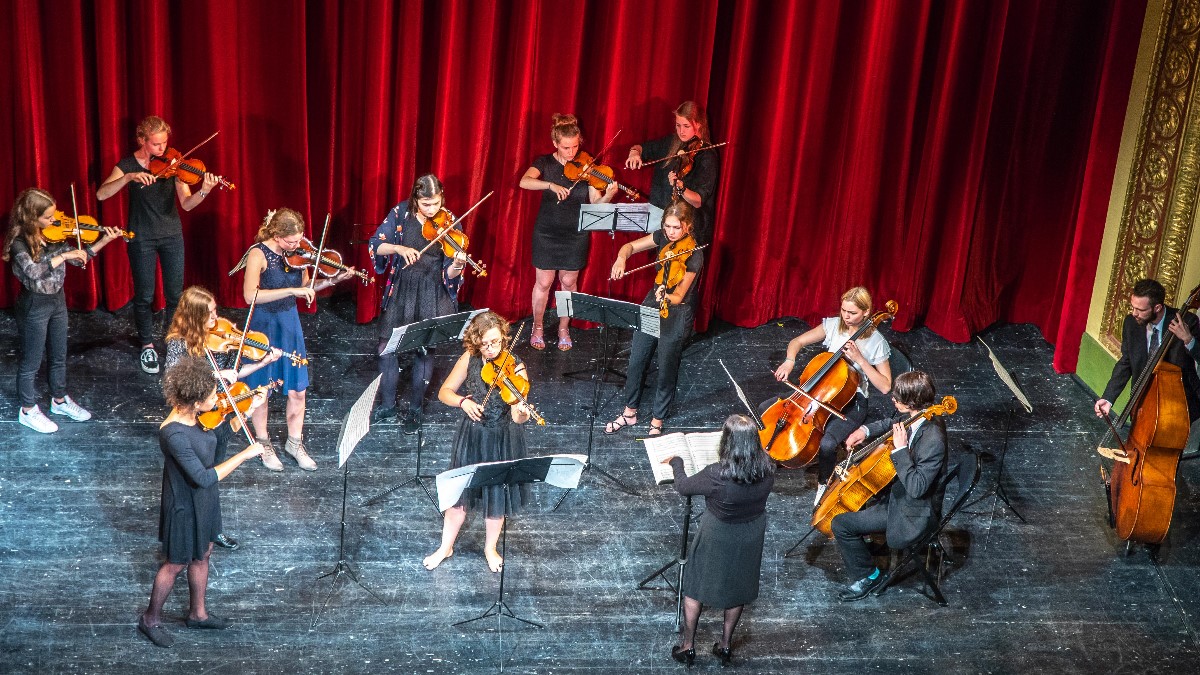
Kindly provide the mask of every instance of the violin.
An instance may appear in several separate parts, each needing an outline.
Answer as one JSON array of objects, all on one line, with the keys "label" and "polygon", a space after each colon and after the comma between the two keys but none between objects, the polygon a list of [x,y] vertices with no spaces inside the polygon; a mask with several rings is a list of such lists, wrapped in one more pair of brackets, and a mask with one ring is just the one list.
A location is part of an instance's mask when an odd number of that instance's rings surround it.
[{"label": "violin", "polygon": [[668,243],[660,249],[656,263],[659,267],[656,277],[655,283],[663,288],[663,297],[660,303],[660,318],[668,318],[670,301],[665,296],[682,282],[687,271],[686,263],[691,254],[702,247],[698,247],[692,235],[688,234],[677,241]]},{"label": "violin", "polygon": [[[491,360],[485,360],[481,372],[481,377],[490,387],[488,394],[490,396],[492,388],[498,388],[502,398],[508,405],[523,404],[540,427],[546,425],[546,421],[529,401],[527,397],[530,390],[530,384],[527,378],[515,372],[516,362],[510,351],[503,349],[496,358]],[[483,406],[488,398],[485,397]]]},{"label": "violin", "polygon": [[[1188,405],[1180,367],[1163,359],[1177,337],[1167,330],[1164,338],[1131,388],[1129,401],[1115,424],[1105,416],[1111,434],[1120,448],[1098,447],[1096,452],[1114,461],[1110,475],[1101,466],[1101,477],[1108,497],[1110,526],[1114,527],[1122,540],[1152,544],[1164,542],[1172,519],[1177,488],[1176,473],[1190,430]],[[1196,286],[1178,312],[1182,315],[1200,307],[1200,286]],[[1133,421],[1127,440],[1122,441],[1118,431],[1132,415]]]},{"label": "violin", "polygon": [[[786,468],[800,468],[812,462],[818,453],[821,439],[830,415],[842,417],[840,412],[855,398],[862,377],[850,364],[841,349],[837,353],[823,352],[815,356],[808,362],[799,379],[801,386],[791,385],[794,393],[775,402],[761,415],[765,427],[760,432],[760,439],[766,452]],[[856,330],[847,342],[856,340],[870,330],[893,318],[899,306],[893,299],[884,304],[886,311],[877,313]]]},{"label": "violin", "polygon": [[[867,502],[891,483],[896,476],[896,470],[890,455],[894,449],[893,432],[890,428],[885,435],[873,442],[864,446],[847,457],[831,477],[826,489],[812,516],[812,526],[831,538],[831,520],[841,513],[859,511]],[[900,423],[907,429],[920,419],[930,419],[935,416],[955,414],[957,407],[956,398],[947,395],[939,405],[934,405],[914,414]]]},{"label": "violin", "polygon": [[[342,271],[350,271],[361,280],[364,286],[375,282],[374,277],[364,272],[353,269],[343,263],[343,258],[340,253],[332,249],[326,249],[321,252],[321,257],[316,273],[325,278],[330,278]],[[299,269],[307,269],[313,267],[317,253],[317,247],[305,236],[295,250],[286,256],[286,264]]]},{"label": "violin", "polygon": [[[157,178],[166,178],[175,177],[186,185],[194,185],[200,182],[208,170],[202,161],[193,157],[185,158],[176,148],[168,148],[162,156],[151,156],[147,170]],[[236,185],[218,176],[218,184],[230,190],[236,190]]]},{"label": "violin", "polygon": [[635,190],[618,182],[614,178],[614,170],[609,166],[595,163],[593,157],[584,151],[579,151],[574,160],[564,163],[564,174],[567,180],[574,182],[584,181],[592,188],[603,191],[611,184],[614,184],[628,196],[630,200],[637,201],[643,197]]},{"label": "violin", "polygon": [[[78,221],[56,210],[53,215],[53,224],[41,231],[43,238],[52,243],[62,242],[69,238],[73,239],[77,237],[84,244],[91,244],[96,242],[104,231],[93,216],[79,216]],[[121,235],[126,241],[132,240],[135,235],[131,232],[122,230]]]},{"label": "violin", "polygon": [[223,388],[218,388],[218,403],[212,410],[200,413],[197,417],[197,421],[204,430],[211,431],[221,424],[229,414],[233,412],[235,408],[243,415],[248,411],[254,396],[282,387],[284,381],[280,379],[252,389],[242,381],[234,382],[228,389],[228,395]]},{"label": "violin", "polygon": [[455,227],[456,219],[453,213],[443,208],[438,211],[432,218],[426,218],[422,228],[422,234],[430,243],[418,253],[422,253],[436,243],[440,243],[444,254],[451,258],[460,253],[465,257],[466,263],[470,264],[476,275],[482,277],[487,275],[486,266],[473,259],[467,252],[469,240],[467,236],[462,230]]},{"label": "violin", "polygon": [[[228,319],[218,317],[215,326],[211,329],[206,337],[206,346],[209,351],[226,353],[240,349],[241,356],[252,361],[257,361],[262,359],[270,352],[271,348],[267,337],[264,333],[256,331],[239,331],[234,323]],[[293,365],[297,366],[308,365],[308,359],[294,352],[284,353],[284,357],[290,359]]]}]

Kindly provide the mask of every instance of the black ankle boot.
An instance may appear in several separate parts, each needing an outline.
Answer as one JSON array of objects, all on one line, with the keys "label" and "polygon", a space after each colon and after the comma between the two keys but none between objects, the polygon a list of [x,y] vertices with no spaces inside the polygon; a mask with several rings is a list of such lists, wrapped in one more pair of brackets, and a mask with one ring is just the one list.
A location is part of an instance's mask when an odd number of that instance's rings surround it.
[{"label": "black ankle boot", "polygon": [[693,666],[695,658],[695,651],[694,647],[686,650],[684,650],[679,646],[674,646],[671,651],[672,658],[677,661],[684,664],[689,668]]},{"label": "black ankle boot", "polygon": [[712,654],[718,658],[721,662],[722,666],[729,666],[732,659],[732,652],[731,648],[721,648],[718,641],[718,643],[714,643],[712,650]]}]

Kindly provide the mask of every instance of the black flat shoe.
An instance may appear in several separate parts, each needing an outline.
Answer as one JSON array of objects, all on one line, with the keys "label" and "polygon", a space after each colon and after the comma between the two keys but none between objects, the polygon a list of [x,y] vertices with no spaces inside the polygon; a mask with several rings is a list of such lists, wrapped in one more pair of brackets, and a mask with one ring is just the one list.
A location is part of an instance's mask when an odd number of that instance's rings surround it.
[{"label": "black flat shoe", "polygon": [[230,620],[222,618],[209,614],[208,617],[202,620],[187,619],[186,624],[188,628],[197,629],[223,630],[233,624]]},{"label": "black flat shoe", "polygon": [[418,433],[422,423],[422,413],[419,411],[409,411],[404,417],[401,423],[402,432],[406,435],[413,435]]},{"label": "black flat shoe", "polygon": [[720,648],[719,643],[714,643],[712,650],[712,654],[718,658],[721,662],[722,666],[728,666],[731,664],[732,656],[732,652],[731,648]]},{"label": "black flat shoe", "polygon": [[370,421],[371,424],[380,424],[396,416],[397,412],[396,408],[394,407],[378,408],[371,412]]},{"label": "black flat shoe", "polygon": [[235,539],[223,533],[219,533],[215,539],[215,543],[221,547],[230,550],[236,550],[240,547],[240,543]]},{"label": "black flat shoe", "polygon": [[686,650],[684,650],[679,646],[673,646],[671,652],[672,658],[680,663],[685,664],[689,669],[693,666],[695,658],[695,651],[694,647]]},{"label": "black flat shoe", "polygon": [[868,578],[861,579],[848,586],[838,594],[839,600],[843,602],[851,602],[863,599],[884,582],[885,576],[880,572],[874,579]]},{"label": "black flat shoe", "polygon": [[165,648],[173,646],[173,637],[165,628],[160,625],[152,626],[145,624],[144,617],[139,617],[138,626],[138,630],[150,640],[156,646]]}]

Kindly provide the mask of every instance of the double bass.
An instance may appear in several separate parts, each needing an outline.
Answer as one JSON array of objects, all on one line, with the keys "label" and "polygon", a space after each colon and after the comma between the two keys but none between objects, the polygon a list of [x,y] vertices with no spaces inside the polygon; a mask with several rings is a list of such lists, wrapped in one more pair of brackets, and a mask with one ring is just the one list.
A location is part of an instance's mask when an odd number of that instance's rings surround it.
[{"label": "double bass", "polygon": [[[1163,359],[1177,337],[1168,332],[1132,386],[1128,403],[1115,423],[1104,417],[1119,448],[1098,447],[1097,452],[1115,462],[1109,474],[1101,466],[1101,476],[1108,496],[1109,522],[1123,541],[1158,545],[1165,540],[1172,519],[1176,492],[1176,471],[1189,434],[1190,418],[1181,368]],[[1200,286],[1196,286],[1179,312],[1195,311],[1200,306]],[[1118,431],[1132,415],[1133,420],[1128,439],[1122,440]]]},{"label": "double bass", "polygon": [[[775,402],[762,415],[763,428],[759,433],[764,450],[774,459],[787,468],[800,468],[812,462],[818,453],[822,436],[830,416],[837,415],[855,398],[861,379],[859,372],[851,366],[840,349],[837,353],[824,352],[812,358],[805,367],[799,379],[800,385],[790,385],[794,390],[792,394]],[[885,311],[876,314],[857,329],[847,342],[856,340],[895,316],[899,306],[893,299],[885,303]]]},{"label": "double bass", "polygon": [[[846,512],[858,512],[871,499],[891,483],[896,478],[896,470],[890,455],[894,449],[893,431],[889,430],[886,434],[849,455],[834,473],[812,516],[812,526],[827,536],[832,537],[831,525],[833,517]],[[935,416],[956,413],[957,401],[953,396],[945,396],[940,403],[915,413],[901,423],[907,429],[920,419],[930,419]]]}]

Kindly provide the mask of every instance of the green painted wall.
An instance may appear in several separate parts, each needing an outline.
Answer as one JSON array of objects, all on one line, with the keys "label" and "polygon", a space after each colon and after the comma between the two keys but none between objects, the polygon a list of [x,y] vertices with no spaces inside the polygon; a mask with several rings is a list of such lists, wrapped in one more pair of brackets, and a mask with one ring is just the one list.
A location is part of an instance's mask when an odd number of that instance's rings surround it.
[{"label": "green painted wall", "polygon": [[[1110,377],[1116,360],[1108,351],[1104,349],[1092,335],[1085,333],[1081,341],[1079,359],[1076,374],[1098,397],[1102,392]],[[1122,410],[1128,395],[1128,384],[1120,397],[1114,404],[1114,409]]]}]

